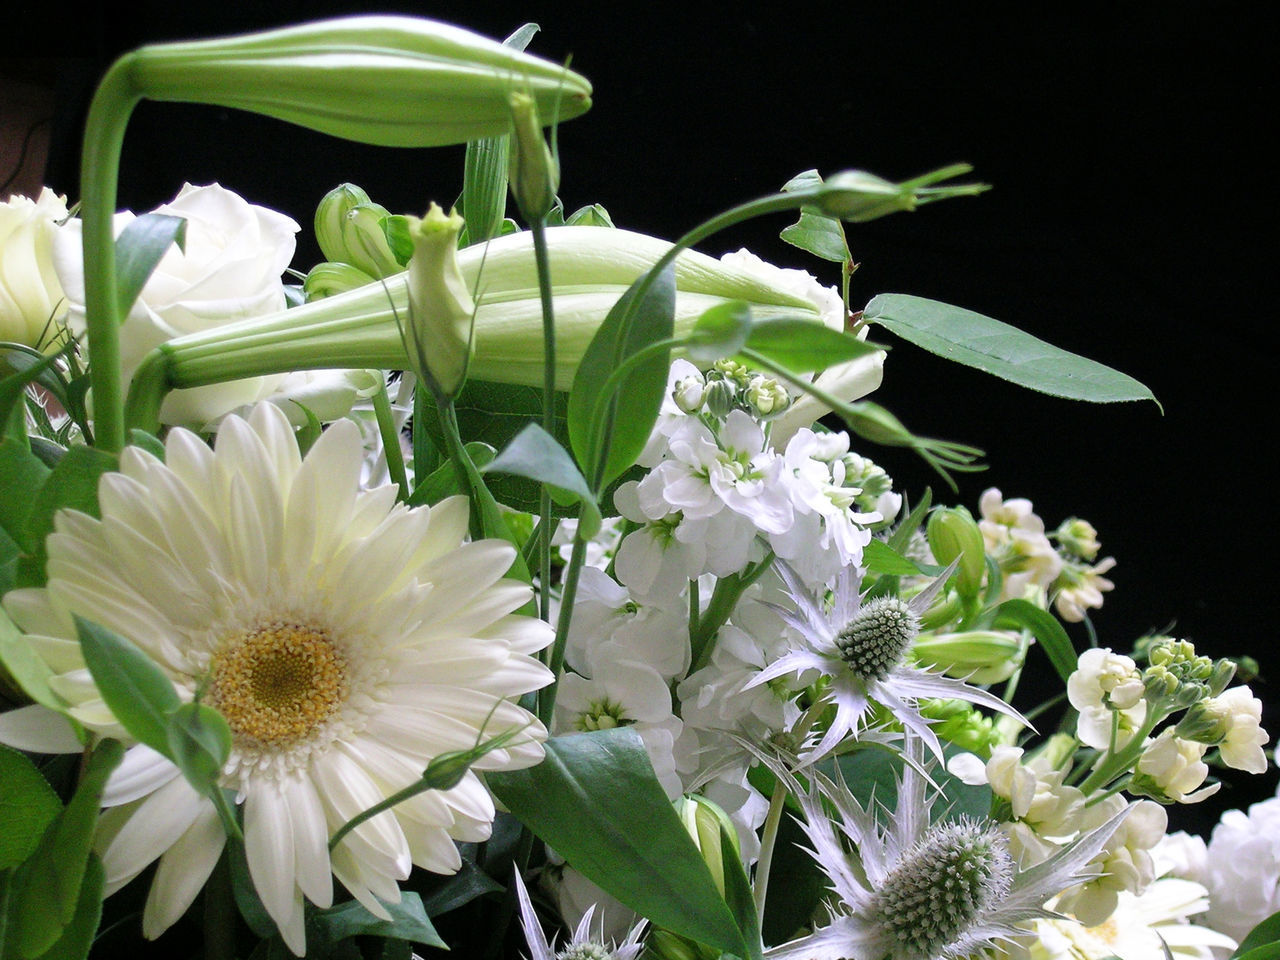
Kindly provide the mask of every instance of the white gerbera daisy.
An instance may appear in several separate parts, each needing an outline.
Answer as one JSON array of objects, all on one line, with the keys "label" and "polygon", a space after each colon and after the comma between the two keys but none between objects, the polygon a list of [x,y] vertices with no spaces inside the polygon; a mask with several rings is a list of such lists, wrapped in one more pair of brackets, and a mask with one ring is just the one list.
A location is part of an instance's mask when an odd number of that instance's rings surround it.
[{"label": "white gerbera daisy", "polygon": [[[531,596],[528,586],[502,579],[515,554],[510,544],[494,541],[465,542],[469,505],[460,498],[412,510],[396,502],[394,487],[359,490],[362,453],[358,429],[347,420],[331,425],[303,461],[288,422],[277,407],[262,403],[246,419],[227,418],[212,449],[186,430],[170,432],[164,462],[133,446],[122,453],[120,472],[105,476],[100,485],[101,520],[64,510],[48,540],[48,586],[9,593],[4,606],[54,672],[49,685],[65,700],[67,713],[101,736],[126,736],[98,694],[74,638],[73,613],[122,634],[152,656],[188,700],[199,690],[226,718],[235,740],[223,781],[243,804],[248,868],[264,905],[296,954],[304,951],[303,896],[322,908],[333,903],[332,874],[370,911],[384,918],[412,864],[446,874],[461,866],[454,841],[487,839],[494,814],[493,799],[473,772],[448,791],[426,791],[360,824],[330,854],[327,840],[348,820],[417,780],[432,758],[512,729],[525,731],[474,764],[481,771],[529,766],[541,759],[545,728],[509,699],[546,685],[551,675],[531,654],[547,645],[552,632],[542,621],[511,614]],[[108,788],[98,842],[111,893],[160,858],[144,914],[144,934],[155,937],[182,915],[205,882],[225,841],[211,803],[194,791],[170,763],[141,744],[133,746]],[[67,722],[53,710],[30,706],[0,731],[21,727],[29,747],[43,723],[49,744],[66,743]]]},{"label": "white gerbera daisy", "polygon": [[[787,771],[771,761],[770,766],[788,781],[805,814],[802,827],[812,845],[811,851],[838,897],[829,922],[801,938],[765,951],[765,960],[958,960],[1019,932],[1017,924],[1036,918],[1056,916],[1043,905],[1067,886],[1092,874],[1091,861],[1126,815],[1127,809],[1038,865],[1021,871],[1009,851],[1006,839],[995,823],[966,817],[933,822],[922,763],[920,741],[908,731],[904,740],[904,766],[898,785],[896,809],[884,824],[857,802],[843,782],[834,783],[810,768],[811,790],[803,791]],[[824,799],[834,807],[835,819],[828,814]]]},{"label": "white gerbera daisy", "polygon": [[864,603],[858,592],[862,572],[855,567],[845,567],[836,578],[831,609],[827,613],[822,596],[814,597],[787,563],[778,560],[775,564],[799,612],[776,606],[784,621],[797,632],[803,645],[768,665],[747,686],[754,686],[781,676],[817,670],[829,680],[824,696],[836,705],[836,713],[821,740],[805,760],[816,760],[834,748],[847,733],[856,733],[873,700],[890,710],[904,727],[918,735],[941,760],[941,745],[915,703],[920,699],[943,698],[960,699],[997,710],[1027,725],[1027,721],[1003,700],[963,681],[925,670],[905,660],[919,629],[919,618],[950,575],[950,569],[909,602],[894,596],[879,597]]}]

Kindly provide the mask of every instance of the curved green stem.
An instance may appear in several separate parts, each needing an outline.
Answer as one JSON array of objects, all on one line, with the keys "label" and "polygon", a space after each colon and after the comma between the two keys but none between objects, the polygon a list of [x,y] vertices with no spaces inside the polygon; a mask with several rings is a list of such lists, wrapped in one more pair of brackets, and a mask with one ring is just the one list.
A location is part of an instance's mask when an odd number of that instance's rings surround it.
[{"label": "curved green stem", "polygon": [[117,300],[113,220],[115,211],[120,157],[125,129],[132,110],[142,98],[133,81],[134,53],[117,59],[97,88],[90,106],[86,124],[81,167],[81,205],[86,317],[91,365],[89,371],[94,400],[95,439],[99,448],[118,452],[125,444],[123,392],[119,340],[120,312]]},{"label": "curved green stem", "polygon": [[400,434],[395,422],[386,386],[384,378],[373,396],[374,411],[386,456],[390,480],[398,486],[398,500],[406,502],[411,493],[408,481],[406,467],[400,443]]}]

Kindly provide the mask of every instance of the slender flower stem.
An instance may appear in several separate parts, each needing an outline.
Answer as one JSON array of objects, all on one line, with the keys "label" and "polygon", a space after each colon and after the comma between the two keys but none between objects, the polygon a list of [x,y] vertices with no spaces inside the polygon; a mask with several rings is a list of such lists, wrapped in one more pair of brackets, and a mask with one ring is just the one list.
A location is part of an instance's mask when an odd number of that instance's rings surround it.
[{"label": "slender flower stem", "polygon": [[[546,219],[544,215],[533,219],[530,225],[532,235],[539,287],[543,330],[543,363],[542,428],[551,437],[555,437],[555,375],[556,341],[550,261],[546,238]],[[550,532],[552,503],[549,488],[543,483],[539,497],[539,525],[544,534],[540,542],[539,567],[539,617],[546,622],[550,621],[551,540]]]},{"label": "slender flower stem", "polygon": [[207,960],[235,960],[235,928],[237,913],[234,898],[227,852],[225,848],[204,891],[203,925],[204,929],[204,955]]},{"label": "slender flower stem", "polygon": [[757,916],[757,923],[763,926],[764,916],[771,863],[782,813],[784,809],[787,790],[782,778],[778,778],[775,782],[763,828],[760,854],[757,861],[753,892]]},{"label": "slender flower stem", "polygon": [[398,499],[403,502],[407,500],[411,492],[408,481],[406,467],[400,443],[400,433],[394,419],[386,386],[384,379],[373,397],[374,410],[384,450],[386,455],[388,471],[391,481],[398,486]]},{"label": "slender flower stem", "polygon": [[555,637],[548,665],[553,674],[552,682],[541,690],[538,697],[538,717],[550,730],[556,699],[559,680],[563,671],[565,653],[579,578],[585,560],[587,541],[579,530],[575,537],[569,562],[566,570]]},{"label": "slender flower stem", "polygon": [[81,188],[86,321],[91,361],[89,374],[93,392],[96,445],[108,451],[120,451],[125,443],[122,373],[119,340],[120,319],[117,292],[113,221],[117,196],[118,170],[125,129],[133,108],[142,98],[132,78],[135,57],[132,53],[116,61],[97,88],[87,117],[81,167]]},{"label": "slender flower stem", "polygon": [[715,639],[719,630],[728,619],[742,594],[770,568],[775,555],[771,550],[759,563],[740,574],[722,578],[718,580],[706,610],[699,620],[696,633],[691,636],[691,660],[690,675],[708,664],[715,647]]},{"label": "slender flower stem", "polygon": [[[437,397],[440,426],[444,437],[447,457],[452,460],[455,466],[465,474],[469,487],[473,489],[483,485],[483,480],[466,450],[461,438],[453,401],[447,398]],[[484,527],[476,497],[471,496],[470,532],[473,540],[483,539],[484,535]]]}]

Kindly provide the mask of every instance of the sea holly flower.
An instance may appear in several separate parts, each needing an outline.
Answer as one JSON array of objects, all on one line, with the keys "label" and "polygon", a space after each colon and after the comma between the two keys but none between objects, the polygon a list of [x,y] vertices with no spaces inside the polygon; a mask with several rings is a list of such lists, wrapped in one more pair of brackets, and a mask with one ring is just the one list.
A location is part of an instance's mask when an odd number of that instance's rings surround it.
[{"label": "sea holly flower", "polygon": [[52,259],[52,245],[57,223],[69,216],[65,198],[44,187],[36,199],[16,195],[0,204],[0,340],[42,349],[49,347],[59,340],[60,325],[66,313],[66,304]]},{"label": "sea holly flower", "polygon": [[1124,819],[1125,810],[1031,869],[1019,869],[1008,849],[1006,839],[994,823],[965,816],[935,821],[924,777],[917,768],[922,762],[919,740],[909,731],[904,742],[904,766],[898,782],[896,809],[883,821],[859,804],[840,778],[835,783],[811,768],[811,789],[803,792],[787,772],[775,767],[789,782],[805,815],[802,825],[813,854],[836,896],[829,921],[804,937],[766,950],[766,960],[956,960],[1017,934],[1020,922],[1054,915],[1044,904],[1081,877],[1093,875],[1088,865]]},{"label": "sea holly flower", "polygon": [[[135,446],[124,449],[119,471],[100,481],[101,520],[62,510],[48,539],[48,586],[9,592],[4,608],[53,671],[48,684],[65,702],[65,712],[97,735],[126,736],[101,698],[76,644],[72,613],[122,634],[155,659],[186,700],[201,695],[225,716],[234,738],[222,781],[242,802],[248,870],[265,907],[294,953],[304,953],[303,898],[325,908],[333,902],[333,875],[373,914],[386,918],[412,865],[451,874],[462,864],[454,840],[484,841],[494,818],[493,801],[474,771],[467,771],[452,789],[423,792],[353,828],[330,853],[329,838],[353,817],[417,781],[433,758],[515,730],[517,737],[473,763],[478,771],[526,767],[541,759],[544,728],[512,700],[549,682],[551,673],[532,656],[552,639],[546,623],[512,613],[529,600],[529,586],[502,579],[515,555],[509,543],[489,540],[465,543],[470,509],[461,497],[414,510],[396,502],[394,486],[359,490],[363,453],[358,428],[346,419],[326,429],[303,460],[284,414],[261,403],[246,421],[232,415],[221,424],[214,450],[182,428],[169,433],[164,463]],[[145,935],[155,937],[184,913],[219,858],[225,840],[211,803],[190,787],[175,766],[143,745],[134,745],[107,788],[97,846],[112,893],[160,859],[142,920]],[[53,709],[35,705],[0,716],[0,739],[47,751],[67,751],[68,720]]]},{"label": "sea holly flower", "polygon": [[909,601],[888,595],[865,601],[857,594],[862,572],[847,566],[836,579],[831,608],[827,611],[821,595],[814,596],[790,567],[781,560],[775,564],[797,609],[777,608],[786,624],[796,630],[802,645],[772,663],[752,680],[750,687],[781,676],[816,671],[828,680],[822,697],[835,705],[836,715],[808,759],[813,761],[831,751],[848,733],[856,735],[873,702],[883,705],[905,728],[921,738],[940,759],[942,754],[940,742],[919,710],[917,700],[932,698],[964,700],[996,710],[1026,724],[1020,714],[998,697],[956,679],[927,671],[907,661],[906,655],[919,632],[919,618],[948,579],[950,569]]},{"label": "sea holly flower", "polygon": [[566,944],[557,949],[553,940],[548,941],[534,910],[526,888],[517,869],[513,879],[520,909],[522,927],[530,951],[529,960],[634,960],[643,948],[640,938],[647,923],[644,919],[631,928],[622,943],[606,943],[602,926],[594,921],[595,905],[588,907],[582,915]]}]

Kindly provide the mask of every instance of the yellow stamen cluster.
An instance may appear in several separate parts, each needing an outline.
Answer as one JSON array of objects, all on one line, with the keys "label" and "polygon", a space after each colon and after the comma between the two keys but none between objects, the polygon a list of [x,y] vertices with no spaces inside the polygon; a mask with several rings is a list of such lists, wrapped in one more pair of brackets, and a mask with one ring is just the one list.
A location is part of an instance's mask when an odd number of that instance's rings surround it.
[{"label": "yellow stamen cluster", "polygon": [[349,693],[346,660],[326,630],[289,621],[274,621],[229,637],[211,662],[210,703],[222,712],[237,740],[247,740],[262,746],[282,747],[307,738],[335,715]]}]

